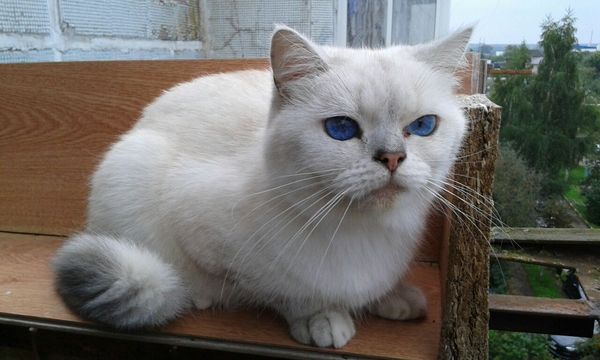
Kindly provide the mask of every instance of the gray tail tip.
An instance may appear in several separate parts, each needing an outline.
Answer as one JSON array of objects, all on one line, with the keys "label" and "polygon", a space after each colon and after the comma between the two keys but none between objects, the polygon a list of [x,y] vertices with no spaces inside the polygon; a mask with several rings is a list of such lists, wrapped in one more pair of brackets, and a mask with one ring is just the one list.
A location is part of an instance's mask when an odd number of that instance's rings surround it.
[{"label": "gray tail tip", "polygon": [[58,293],[69,308],[84,318],[122,329],[131,329],[158,326],[176,317],[189,306],[188,296],[184,286],[175,270],[156,255],[146,249],[123,240],[107,236],[86,234],[74,235],[57,253],[52,264],[55,274],[55,286]]}]

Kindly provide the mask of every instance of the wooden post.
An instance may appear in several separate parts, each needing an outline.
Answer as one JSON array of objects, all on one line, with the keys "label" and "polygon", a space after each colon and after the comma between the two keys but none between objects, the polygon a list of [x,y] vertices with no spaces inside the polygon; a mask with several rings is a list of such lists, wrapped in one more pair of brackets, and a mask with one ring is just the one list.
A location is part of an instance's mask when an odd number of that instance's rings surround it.
[{"label": "wooden post", "polygon": [[[497,154],[501,108],[491,102],[483,95],[470,95],[461,98],[467,115],[470,121],[469,130],[460,154],[454,167],[454,184],[460,188],[448,197],[455,208],[449,212],[451,216],[448,238],[442,245],[441,268],[442,273],[443,309],[442,331],[439,359],[486,359],[488,355],[488,299],[489,245],[491,221],[491,196],[495,162]],[[468,188],[467,192],[459,190]]]}]

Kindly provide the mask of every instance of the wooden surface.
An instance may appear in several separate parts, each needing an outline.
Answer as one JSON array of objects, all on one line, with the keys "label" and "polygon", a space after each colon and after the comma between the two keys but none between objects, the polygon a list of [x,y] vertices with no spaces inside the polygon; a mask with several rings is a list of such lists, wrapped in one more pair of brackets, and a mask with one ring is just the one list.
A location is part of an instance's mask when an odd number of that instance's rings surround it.
[{"label": "wooden surface", "polygon": [[587,246],[596,245],[600,245],[600,229],[556,228],[494,228],[492,231],[492,241],[495,243],[535,244],[544,245],[542,244],[555,245],[582,245]]},{"label": "wooden surface", "polygon": [[491,222],[491,198],[500,122],[500,107],[492,103],[483,95],[474,95],[462,99],[469,122],[469,131],[453,169],[455,189],[450,197],[452,205],[452,218],[448,241],[444,242],[441,258],[441,269],[444,286],[443,321],[440,354],[441,359],[485,359],[488,355],[487,339],[488,319],[488,306],[487,302],[489,261],[489,237]]},{"label": "wooden surface", "polygon": [[524,75],[528,76],[533,75],[533,73],[532,69],[519,70],[505,69],[492,69],[489,71],[489,75],[492,76],[513,75]]},{"label": "wooden surface", "polygon": [[489,296],[489,309],[498,312],[507,312],[525,314],[529,314],[533,313],[542,315],[562,317],[572,317],[595,318],[589,303],[584,300],[543,298],[527,296],[507,295],[495,295],[493,294]]},{"label": "wooden surface", "polygon": [[469,95],[481,93],[483,89],[485,80],[482,76],[482,72],[484,71],[481,66],[479,53],[471,52],[467,52],[465,55],[466,66],[457,72],[458,82],[458,94]]},{"label": "wooden surface", "polygon": [[266,60],[229,60],[231,61],[92,62],[29,64],[0,64],[0,171],[0,230],[41,234],[66,235],[80,228],[84,220],[89,177],[101,155],[120,134],[129,129],[140,114],[141,110],[163,91],[180,82],[205,74],[251,68],[267,68]]},{"label": "wooden surface", "polygon": [[594,334],[595,320],[599,317],[590,302],[586,300],[560,299],[555,299],[509,295],[490,295],[489,304],[490,320],[489,325],[490,329],[510,331],[542,333],[560,335],[590,337]]},{"label": "wooden surface", "polygon": [[[34,319],[52,323],[68,323],[83,327],[98,327],[95,325],[82,322],[64,306],[53,290],[49,260],[64,239],[60,237],[39,236],[4,233],[0,232],[0,317]],[[357,334],[342,350],[320,350],[329,353],[367,357],[425,359],[433,359],[437,357],[441,320],[441,312],[439,288],[439,268],[431,264],[415,263],[408,277],[409,281],[420,286],[424,291],[428,299],[429,305],[427,316],[424,320],[401,322],[368,317],[358,321]],[[161,329],[157,334],[208,339],[220,339],[232,342],[247,343],[292,349],[316,351],[313,347],[301,346],[289,338],[286,327],[282,320],[269,311],[223,312],[204,311],[188,315]]]}]

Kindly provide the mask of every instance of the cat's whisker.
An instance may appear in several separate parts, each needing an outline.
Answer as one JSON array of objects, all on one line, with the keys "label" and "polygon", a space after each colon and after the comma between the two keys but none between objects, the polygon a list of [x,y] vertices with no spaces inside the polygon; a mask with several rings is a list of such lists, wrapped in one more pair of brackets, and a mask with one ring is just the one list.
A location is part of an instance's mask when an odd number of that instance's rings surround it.
[{"label": "cat's whisker", "polygon": [[[474,228],[478,230],[482,236],[487,237],[481,230],[479,225],[477,225],[475,221],[470,216],[453,204],[448,200],[443,197],[436,192],[424,186],[423,189],[429,192],[429,193],[440,201],[446,204],[452,211],[455,214],[455,218],[459,219],[463,219],[468,221],[472,224]],[[469,229],[468,225],[466,228]],[[461,215],[457,217],[456,215]]]},{"label": "cat's whisker", "polygon": [[472,153],[468,153],[460,156],[456,156],[455,155],[454,160],[458,160],[461,159],[478,155],[495,149],[499,146],[495,144],[491,144],[493,145],[489,145],[485,148]]},{"label": "cat's whisker", "polygon": [[[336,194],[333,199],[331,199],[323,206],[318,210],[317,209],[317,213],[321,213],[322,212],[324,208],[328,207],[329,205],[330,204],[336,200],[336,197],[340,194]],[[317,203],[322,199],[330,194],[334,192],[335,191],[331,191],[319,199],[309,206],[309,209],[313,205]],[[247,252],[246,256],[247,256],[251,253],[253,249],[251,249]],[[280,256],[279,255],[283,253],[283,250],[281,250],[276,259]],[[307,222],[307,223],[311,222],[310,218]],[[314,215],[312,216],[311,219],[312,219],[316,216]],[[243,259],[241,263],[243,264]],[[323,215],[326,216],[327,214]],[[274,262],[270,263],[273,264]]]},{"label": "cat's whisker", "polygon": [[481,205],[485,207],[485,209],[491,212],[492,219],[495,224],[503,227],[507,226],[503,222],[497,210],[494,205],[492,197],[484,196],[481,194],[459,182],[453,179],[448,179],[446,180],[440,180],[439,182],[454,190],[458,192],[464,196],[467,196],[474,201],[483,202]]},{"label": "cat's whisker", "polygon": [[[283,226],[279,226],[286,218],[276,224],[275,224],[274,228],[279,228],[279,230],[273,234],[271,234],[272,229],[268,230],[265,234],[255,241],[254,246],[248,250],[247,255],[251,253],[254,249],[266,236],[271,235],[256,251],[261,251],[278,234],[282,231],[292,222],[297,218],[328,196],[335,192],[335,190],[330,190],[325,194],[320,197],[312,203],[307,207],[303,209],[285,224]],[[329,186],[316,193],[308,197],[311,198],[320,194],[325,191],[329,190],[333,186]],[[287,212],[292,207],[295,207],[300,204],[298,202],[291,207],[285,210],[281,213]],[[307,200],[308,198],[301,201],[303,202]],[[243,258],[241,262],[243,264]]]},{"label": "cat's whisker", "polygon": [[[225,274],[221,291],[221,300],[231,269],[237,258],[244,249],[246,244],[250,242],[256,234],[271,222],[277,219],[282,215],[289,211],[299,204],[300,204],[321,193],[321,192],[314,193],[292,205],[285,210],[281,212],[276,216],[272,218],[267,222],[262,225],[243,242],[245,243],[241,245],[235,254],[230,264],[227,268],[226,274]],[[308,207],[309,208],[314,204],[318,202],[322,198],[320,198]],[[255,242],[253,246],[256,246],[257,242]],[[321,191],[324,191],[328,188],[326,188]],[[247,256],[250,252],[245,255]]]},{"label": "cat's whisker", "polygon": [[[472,209],[481,215],[487,218],[488,214],[484,212],[479,208],[472,203],[462,198],[455,193],[447,189],[446,187],[429,180],[427,182],[431,185],[435,186],[439,191],[442,191],[456,198],[464,203]],[[491,212],[491,207],[486,207],[485,211],[486,210],[490,210]],[[481,204],[487,206],[489,206],[486,204]],[[457,191],[461,191],[458,188]],[[451,185],[446,185],[449,186]]]},{"label": "cat's whisker", "polygon": [[[443,185],[454,190],[458,191],[460,194],[468,196],[475,201],[481,202],[482,204],[491,209],[493,206],[493,200],[491,197],[480,194],[471,188],[468,187],[461,183],[451,179],[441,180],[427,179],[427,181],[443,189]],[[456,196],[458,195],[450,192],[450,195]]]},{"label": "cat's whisker", "polygon": [[338,172],[344,170],[344,168],[333,168],[335,169],[330,169],[321,171],[307,172],[303,172],[286,175],[283,175],[272,178],[274,179],[278,179],[290,177],[306,175],[320,174],[324,174],[334,172]]},{"label": "cat's whisker", "polygon": [[333,176],[330,174],[320,174],[322,175],[317,175],[310,177],[296,180],[280,185],[267,189],[256,192],[245,196],[240,199],[234,204],[233,208],[235,208],[239,202],[248,198],[280,189],[289,186],[305,181],[312,180],[319,178],[330,176]]},{"label": "cat's whisker", "polygon": [[491,145],[483,149],[475,152],[453,157],[448,159],[448,158],[442,159],[444,160],[426,158],[421,156],[422,159],[427,161],[428,162],[445,162],[449,160],[450,160],[454,163],[478,163],[484,161],[482,160],[474,161],[468,162],[470,161],[461,161],[459,160],[463,159],[479,155],[479,154],[484,153],[488,151],[494,150],[498,146],[496,145]]},{"label": "cat's whisker", "polygon": [[283,198],[286,196],[305,189],[323,184],[331,180],[327,179],[319,181],[309,184],[305,185],[286,192],[270,198],[256,206],[247,212],[244,216],[240,217],[236,224],[236,226],[244,220],[252,215],[255,211],[264,206],[278,199]]},{"label": "cat's whisker", "polygon": [[312,234],[316,229],[319,225],[349,190],[345,191],[337,194],[304,224],[286,243],[276,258],[272,263],[273,265],[277,261],[280,256],[287,250],[288,245],[291,245],[298,236],[301,235],[316,219],[316,223],[304,238],[298,249],[290,261],[288,267],[285,272],[286,273],[290,270],[293,263]]},{"label": "cat's whisker", "polygon": [[340,227],[355,197],[351,197],[348,204],[343,213],[330,239],[317,269],[315,277],[315,284],[313,292],[311,299],[316,293],[317,289],[316,285],[320,274],[321,269],[328,254],[329,250]]},{"label": "cat's whisker", "polygon": [[[475,236],[469,226],[464,223],[467,217],[458,213],[455,206],[449,202],[443,201],[439,199],[435,198],[431,205],[435,207],[441,206],[445,206],[446,208],[451,210],[455,214],[454,219],[459,222],[459,225],[467,229],[472,236]],[[498,257],[493,246],[488,243],[489,248],[492,256],[498,262]],[[483,233],[479,227],[475,226],[482,235]],[[445,213],[445,209],[441,208],[443,209],[438,209],[443,213]],[[503,279],[505,279],[503,272],[502,274]],[[470,222],[474,225],[474,220]]]}]

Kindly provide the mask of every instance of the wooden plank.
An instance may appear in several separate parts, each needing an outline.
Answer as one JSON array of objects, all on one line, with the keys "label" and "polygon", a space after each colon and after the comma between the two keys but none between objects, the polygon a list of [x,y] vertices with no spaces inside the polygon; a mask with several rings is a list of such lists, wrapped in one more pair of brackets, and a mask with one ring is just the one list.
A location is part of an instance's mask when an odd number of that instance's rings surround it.
[{"label": "wooden plank", "polygon": [[600,245],[600,229],[568,228],[492,228],[492,241],[495,243],[504,243],[506,242],[520,244],[532,244],[575,245],[582,245],[586,246],[593,245]]},{"label": "wooden plank", "polygon": [[490,76],[513,75],[524,75],[526,76],[533,75],[533,71],[530,69],[521,70],[503,69],[492,69],[488,72]]},{"label": "wooden plank", "polygon": [[541,315],[561,317],[569,317],[588,318],[592,319],[596,318],[588,301],[584,300],[565,299],[561,298],[556,299],[527,296],[511,295],[489,294],[489,309],[494,311],[501,312],[519,313],[521,314],[532,313]]},{"label": "wooden plank", "polygon": [[251,68],[267,68],[267,60],[230,60],[226,61],[90,62],[0,65],[0,122],[0,230],[41,234],[64,235],[79,229],[83,223],[88,189],[88,179],[100,156],[117,137],[131,126],[138,117],[142,109],[164,90],[178,83],[206,74]]},{"label": "wooden plank", "polygon": [[492,294],[489,298],[490,324],[491,329],[527,332],[534,332],[550,334],[592,337],[595,321],[598,317],[592,305],[586,300],[540,298],[536,297]]},{"label": "wooden plank", "polygon": [[[449,231],[449,238],[442,244],[443,248],[441,258],[444,287],[442,338],[440,354],[442,359],[479,359],[488,357],[488,307],[487,303],[489,260],[489,231],[491,224],[491,202],[494,167],[497,154],[501,108],[491,102],[483,95],[474,95],[461,98],[469,119],[469,131],[453,169],[455,176],[453,194],[449,196],[453,209],[452,225]],[[467,188],[469,196],[463,195]]]},{"label": "wooden plank", "polygon": [[[356,337],[345,347],[339,350],[327,349],[319,350],[315,348],[299,345],[289,338],[286,326],[280,318],[268,311],[245,311],[229,312],[203,311],[188,315],[157,331],[122,334],[129,336],[140,336],[196,338],[215,342],[219,341],[260,346],[361,357],[431,359],[437,358],[440,336],[441,316],[439,267],[424,263],[415,263],[408,276],[408,281],[421,287],[426,295],[429,305],[427,317],[421,320],[404,322],[392,321],[367,316],[358,321]],[[84,329],[104,329],[97,325],[82,321],[65,307],[53,290],[49,260],[65,238],[4,233],[0,232],[0,319],[29,319],[51,324],[66,324]],[[117,338],[119,333],[114,333]]]}]

